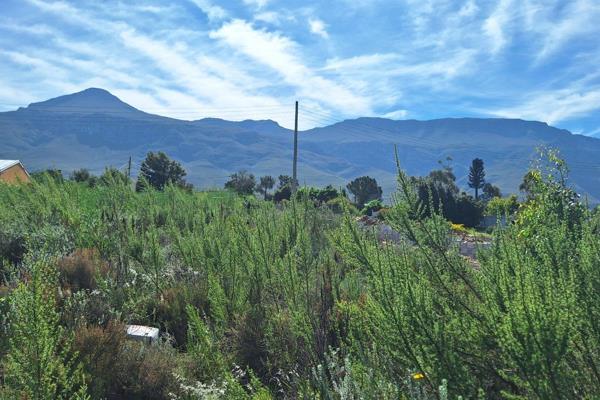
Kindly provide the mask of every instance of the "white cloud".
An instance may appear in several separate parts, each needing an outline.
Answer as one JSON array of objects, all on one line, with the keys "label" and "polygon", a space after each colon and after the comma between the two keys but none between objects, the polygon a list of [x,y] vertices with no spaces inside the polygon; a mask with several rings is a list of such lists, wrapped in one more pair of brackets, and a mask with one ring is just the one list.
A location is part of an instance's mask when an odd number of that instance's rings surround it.
[{"label": "white cloud", "polygon": [[496,54],[508,44],[509,40],[507,31],[508,29],[507,25],[511,19],[511,12],[513,5],[513,0],[501,0],[500,2],[491,15],[486,18],[483,24],[483,30],[490,40],[490,49],[491,53]]},{"label": "white cloud", "polygon": [[381,117],[398,120],[399,119],[406,119],[407,115],[408,115],[408,111],[404,109],[401,109],[386,113]]},{"label": "white cloud", "polygon": [[210,37],[223,42],[254,61],[270,68],[275,71],[283,78],[284,82],[295,87],[299,96],[319,101],[336,109],[355,114],[371,113],[371,103],[366,97],[355,94],[347,88],[335,82],[320,76],[303,62],[298,44],[287,37],[277,33],[256,29],[248,22],[241,20],[234,20],[225,24],[219,29],[210,33]]},{"label": "white cloud", "polygon": [[[154,65],[168,76],[170,86],[176,85],[186,89],[187,93],[184,92],[177,97],[172,90],[166,95],[166,89],[162,89],[162,97],[174,105],[173,99],[177,98],[181,101],[176,104],[187,104],[187,108],[193,106],[197,108],[194,118],[207,115],[203,113],[203,108],[240,108],[240,118],[249,118],[252,113],[251,107],[280,106],[279,102],[274,98],[248,92],[247,89],[257,89],[259,81],[251,79],[223,61],[206,56],[192,57],[189,52],[181,52],[169,44],[130,30],[121,33],[121,37],[125,45],[137,51],[153,61]],[[237,79],[244,80],[240,84],[236,84]],[[192,103],[184,99],[197,99]],[[245,113],[242,109],[248,109]]]},{"label": "white cloud", "polygon": [[566,10],[557,21],[543,21],[538,23],[537,29],[542,28],[539,34],[542,38],[543,42],[541,49],[537,55],[537,62],[541,61],[556,53],[566,44],[578,37],[596,32],[596,36],[600,34],[598,27],[598,21],[600,21],[600,3],[596,0],[575,0],[567,4]]},{"label": "white cloud", "polygon": [[258,9],[262,9],[263,8],[268,4],[270,0],[243,0],[243,1],[245,5],[254,7]]},{"label": "white cloud", "polygon": [[542,92],[535,94],[522,104],[513,107],[497,110],[492,112],[493,115],[510,118],[517,118],[538,120],[553,124],[578,117],[600,109],[600,87],[585,89],[571,87],[559,90]]},{"label": "white cloud", "polygon": [[44,72],[54,76],[57,78],[66,78],[66,71],[62,69],[57,67],[51,63],[43,59],[32,56],[21,52],[13,51],[8,51],[0,50],[0,54],[3,54],[6,58],[8,60],[12,62],[35,70],[38,72]]},{"label": "white cloud", "polygon": [[[323,4],[287,10],[283,1],[243,0],[254,23],[234,19],[235,9],[228,2],[216,0],[183,0],[200,8],[208,16],[208,23],[190,17],[180,2],[164,6],[157,2],[147,2],[143,5],[117,0],[112,7],[75,0],[24,0],[35,7],[27,17],[16,14],[0,17],[1,46],[13,53],[0,53],[1,82],[6,87],[25,86],[40,99],[45,97],[44,86],[53,95],[89,84],[105,87],[138,106],[159,109],[170,116],[195,118],[211,114],[227,118],[278,118],[250,110],[225,114],[224,109],[292,104],[295,98],[341,117],[380,115],[403,118],[404,107],[411,110],[411,117],[460,112],[475,101],[484,109],[504,98],[518,99],[491,112],[497,115],[558,122],[586,115],[594,120],[600,82],[590,75],[598,66],[600,23],[600,0],[506,0],[488,1],[466,0],[406,0],[386,3],[380,0],[340,0],[347,3],[343,16],[327,14],[326,22],[345,31],[352,23],[370,28],[349,34],[354,43],[341,43],[345,38],[328,32],[328,26],[316,16],[323,11]],[[397,25],[377,24],[391,9],[404,12]],[[329,40],[326,46],[295,38],[309,32]],[[449,104],[449,110],[439,111],[442,102]],[[589,78],[585,84],[580,80],[584,74]]]},{"label": "white cloud", "polygon": [[13,23],[0,23],[0,29],[3,29],[21,33],[24,33],[34,35],[55,35],[57,31],[46,25],[39,24],[27,25],[20,25]]},{"label": "white cloud", "polygon": [[275,25],[279,25],[281,21],[281,17],[279,13],[271,11],[267,11],[269,12],[262,12],[255,15],[254,14],[254,19],[258,21],[260,21],[268,23]]},{"label": "white cloud", "polygon": [[217,21],[225,18],[229,15],[226,10],[220,6],[214,4],[209,0],[189,0],[194,4],[204,13],[205,13],[210,21]]},{"label": "white cloud", "polygon": [[322,38],[327,39],[329,38],[329,35],[326,29],[326,25],[325,24],[322,20],[314,18],[310,18],[308,22],[309,22],[309,26],[311,33],[315,34],[322,37]]},{"label": "white cloud", "polygon": [[460,9],[458,13],[460,17],[467,18],[472,17],[477,14],[478,10],[479,12],[479,8],[477,5],[474,0],[470,0],[464,4]]},{"label": "white cloud", "polygon": [[[31,93],[27,91],[22,87],[17,87],[3,81],[4,77],[0,77],[0,110],[7,111],[13,110],[19,107],[33,102],[40,97],[36,96]],[[16,102],[20,102],[17,104]]]},{"label": "white cloud", "polygon": [[43,11],[57,15],[65,21],[71,24],[75,24],[94,31],[109,33],[113,33],[123,28],[126,24],[105,19],[100,24],[97,19],[90,15],[66,2],[60,1],[53,1],[55,2],[36,0],[25,0]]},{"label": "white cloud", "polygon": [[408,85],[419,82],[431,82],[432,77],[438,77],[444,79],[452,79],[471,72],[474,60],[477,54],[475,50],[463,49],[454,53],[444,54],[439,59],[417,62],[400,54],[391,53],[363,55],[344,59],[336,59],[328,60],[324,70],[330,70],[355,77],[360,76],[366,80],[396,77],[409,77]]},{"label": "white cloud", "polygon": [[580,134],[583,134],[591,136],[596,136],[600,135],[600,128],[587,132],[580,132]]},{"label": "white cloud", "polygon": [[384,63],[388,63],[396,61],[399,61],[400,57],[398,54],[388,53],[383,54],[379,53],[371,54],[356,56],[344,59],[336,58],[328,60],[323,70],[335,70],[343,72],[352,69],[360,69],[376,67]]}]

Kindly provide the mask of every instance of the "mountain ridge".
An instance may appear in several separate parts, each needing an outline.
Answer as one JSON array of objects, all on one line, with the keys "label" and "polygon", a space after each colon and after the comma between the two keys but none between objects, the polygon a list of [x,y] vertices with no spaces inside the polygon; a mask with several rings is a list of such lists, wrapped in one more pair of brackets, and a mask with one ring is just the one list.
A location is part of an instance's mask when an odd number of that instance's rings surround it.
[{"label": "mountain ridge", "polygon": [[[0,138],[4,144],[0,149],[0,158],[20,159],[31,169],[56,167],[68,172],[85,166],[97,174],[106,166],[121,166],[132,154],[137,168],[147,151],[160,150],[181,161],[187,169],[190,181],[199,186],[222,186],[228,175],[240,169],[246,169],[258,175],[291,174],[292,131],[271,120],[230,121],[218,118],[205,118],[189,121],[152,114],[131,106],[104,89],[91,88],[83,91],[32,104],[14,111],[0,112]],[[299,174],[301,183],[320,185],[331,184],[342,186],[355,176],[370,175],[379,180],[387,196],[395,189],[394,145],[398,147],[402,167],[411,175],[425,175],[448,156],[452,157],[459,185],[466,189],[465,179],[470,161],[476,157],[484,158],[489,181],[500,186],[504,193],[515,192],[539,145],[557,147],[572,167],[572,181],[576,189],[588,195],[593,202],[600,200],[600,180],[594,176],[599,167],[595,161],[600,153],[600,140],[553,127],[543,122],[517,119],[459,117],[428,120],[394,120],[377,117],[359,117],[300,132]]]}]

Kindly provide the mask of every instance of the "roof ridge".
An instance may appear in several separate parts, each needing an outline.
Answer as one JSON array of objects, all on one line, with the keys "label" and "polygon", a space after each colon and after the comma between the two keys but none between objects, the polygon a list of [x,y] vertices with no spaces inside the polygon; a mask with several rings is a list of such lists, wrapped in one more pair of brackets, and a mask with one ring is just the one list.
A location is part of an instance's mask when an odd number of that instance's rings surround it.
[{"label": "roof ridge", "polygon": [[16,165],[22,165],[20,161],[18,160],[0,160],[0,172],[3,172],[8,169]]}]

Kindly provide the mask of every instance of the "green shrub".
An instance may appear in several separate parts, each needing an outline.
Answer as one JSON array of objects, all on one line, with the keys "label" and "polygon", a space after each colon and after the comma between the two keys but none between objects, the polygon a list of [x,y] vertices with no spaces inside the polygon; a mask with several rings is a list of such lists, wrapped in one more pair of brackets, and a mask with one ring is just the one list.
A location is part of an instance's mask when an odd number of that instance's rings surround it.
[{"label": "green shrub", "polygon": [[495,216],[503,216],[507,215],[509,216],[515,213],[519,207],[516,194],[505,198],[495,197],[489,200],[486,206],[486,210],[485,211],[486,215]]},{"label": "green shrub", "polygon": [[381,200],[377,199],[370,201],[366,203],[361,211],[361,214],[366,215],[372,215],[372,213],[380,210],[383,208],[383,204]]}]

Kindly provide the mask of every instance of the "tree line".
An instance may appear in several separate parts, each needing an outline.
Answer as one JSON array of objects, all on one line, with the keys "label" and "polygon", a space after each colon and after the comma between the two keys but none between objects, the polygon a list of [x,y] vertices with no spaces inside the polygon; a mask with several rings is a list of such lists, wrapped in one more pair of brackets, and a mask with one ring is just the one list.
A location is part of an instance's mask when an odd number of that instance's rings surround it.
[{"label": "tree line", "polygon": [[[427,215],[437,212],[441,213],[452,222],[470,227],[478,226],[484,214],[492,215],[512,213],[518,205],[516,195],[504,199],[499,188],[486,180],[484,161],[478,157],[472,160],[467,178],[467,184],[474,192],[474,197],[462,191],[456,183],[456,177],[451,164],[452,160],[449,156],[446,160],[439,162],[440,167],[425,176],[411,176],[410,180]],[[383,207],[382,198],[383,192],[376,179],[368,176],[362,176],[352,180],[343,188],[336,188],[332,185],[328,185],[323,188],[308,187],[299,189],[299,194],[307,196],[312,200],[323,204],[338,198],[347,198],[351,195],[353,204],[360,210],[373,211]],[[258,177],[246,170],[241,170],[230,175],[223,187],[243,196],[259,194],[264,200],[278,202],[291,200],[293,186],[299,187],[291,176],[282,174],[276,178],[270,175]],[[189,191],[193,190],[193,185],[185,180],[187,173],[181,164],[160,152],[149,152],[141,165],[135,185],[136,191],[142,191],[149,187],[162,191],[168,184],[177,186]],[[113,167],[106,169],[102,175],[94,176],[86,169],[80,169],[72,172],[70,180],[86,183],[90,186],[103,185],[113,181],[129,182],[129,175]],[[64,181],[61,170],[48,170],[44,173],[57,181]],[[520,190],[527,196],[531,180],[531,175],[525,175]]]}]

